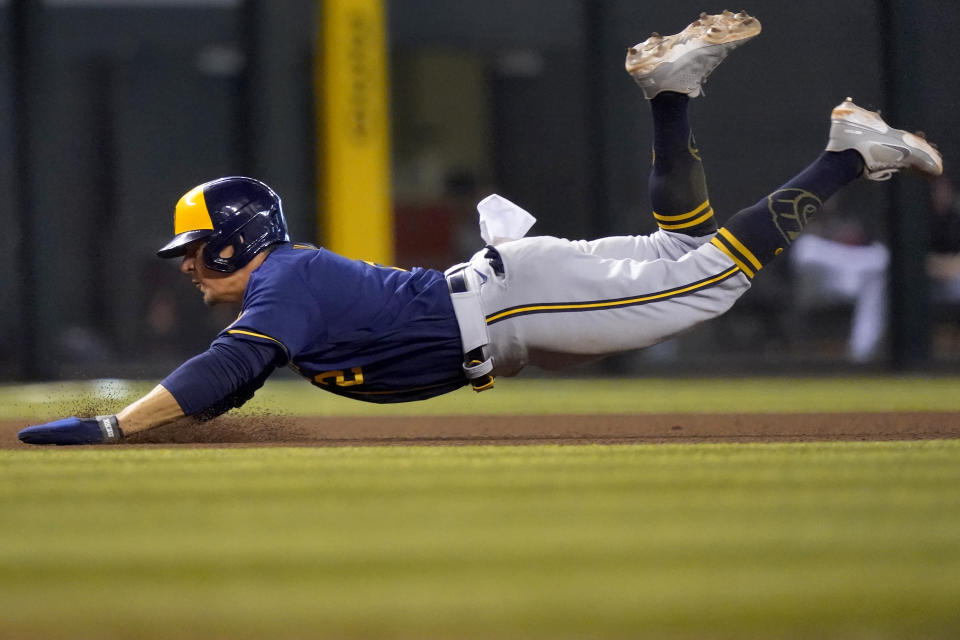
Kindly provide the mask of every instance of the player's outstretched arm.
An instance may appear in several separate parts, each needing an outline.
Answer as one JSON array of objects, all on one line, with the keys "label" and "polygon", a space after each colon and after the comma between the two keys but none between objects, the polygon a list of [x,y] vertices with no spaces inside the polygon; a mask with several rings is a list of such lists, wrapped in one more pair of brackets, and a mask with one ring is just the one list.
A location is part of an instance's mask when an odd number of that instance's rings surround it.
[{"label": "player's outstretched arm", "polygon": [[26,428],[19,432],[20,441],[30,444],[103,444],[120,442],[125,436],[165,424],[187,415],[206,420],[242,405],[254,395],[277,365],[286,361],[285,352],[271,344],[221,337],[212,344],[209,350],[185,362],[147,394],[115,415],[84,418],[72,417]]},{"label": "player's outstretched arm", "polygon": [[42,445],[46,444],[65,445],[96,444],[110,444],[120,442],[124,436],[168,423],[185,416],[174,397],[161,385],[157,385],[153,390],[115,415],[107,415],[90,418],[71,417],[25,428],[19,432],[19,439],[28,444]]},{"label": "player's outstretched arm", "polygon": [[183,411],[174,397],[166,388],[158,384],[146,395],[126,407],[117,414],[118,423],[124,435],[128,435],[166,424],[185,416]]}]

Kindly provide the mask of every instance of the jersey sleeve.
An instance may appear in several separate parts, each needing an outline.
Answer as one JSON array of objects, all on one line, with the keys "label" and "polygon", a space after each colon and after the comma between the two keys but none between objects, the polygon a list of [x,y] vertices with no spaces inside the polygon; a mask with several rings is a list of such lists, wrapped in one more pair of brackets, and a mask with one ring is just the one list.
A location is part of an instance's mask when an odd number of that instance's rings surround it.
[{"label": "jersey sleeve", "polygon": [[207,420],[240,406],[250,399],[285,356],[278,347],[274,345],[233,339],[229,337],[221,337],[216,340],[207,351],[192,358],[179,367],[162,381],[161,385],[171,393],[185,414]]},{"label": "jersey sleeve", "polygon": [[314,300],[299,274],[291,270],[277,270],[257,279],[252,278],[244,299],[241,315],[233,323],[221,332],[221,337],[229,337],[239,340],[271,345],[281,350],[286,358],[281,364],[288,362],[310,343],[323,335],[325,325],[319,304]]}]

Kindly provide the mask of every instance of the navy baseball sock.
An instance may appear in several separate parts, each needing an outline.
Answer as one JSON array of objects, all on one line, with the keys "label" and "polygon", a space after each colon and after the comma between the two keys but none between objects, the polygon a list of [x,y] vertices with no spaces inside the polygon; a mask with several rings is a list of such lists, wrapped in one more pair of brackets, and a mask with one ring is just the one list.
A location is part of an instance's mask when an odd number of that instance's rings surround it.
[{"label": "navy baseball sock", "polygon": [[649,179],[649,193],[654,216],[661,229],[697,236],[709,235],[716,231],[716,223],[708,196],[705,175],[688,116],[689,95],[666,91],[660,93],[650,101],[653,118],[653,164]]},{"label": "navy baseball sock", "polygon": [[858,177],[863,172],[863,160],[855,150],[837,152],[824,152],[802,172],[762,200],[732,216],[710,242],[731,258],[750,279],[765,265],[787,248],[803,230],[811,216],[815,214],[826,200],[844,186]]}]

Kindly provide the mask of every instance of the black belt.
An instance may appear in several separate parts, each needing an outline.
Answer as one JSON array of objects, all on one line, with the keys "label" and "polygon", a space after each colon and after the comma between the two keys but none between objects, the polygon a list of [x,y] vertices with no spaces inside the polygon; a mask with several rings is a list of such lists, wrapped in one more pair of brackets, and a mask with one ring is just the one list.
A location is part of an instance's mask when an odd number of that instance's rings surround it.
[{"label": "black belt", "polygon": [[[468,291],[467,284],[463,269],[451,274],[446,277],[450,293],[464,293]],[[464,354],[464,365],[467,367],[472,367],[480,364],[486,361],[486,356],[484,352],[484,347],[480,346]],[[490,374],[486,374],[477,378],[468,380],[475,391],[479,392],[493,387],[494,383],[494,377]]]}]

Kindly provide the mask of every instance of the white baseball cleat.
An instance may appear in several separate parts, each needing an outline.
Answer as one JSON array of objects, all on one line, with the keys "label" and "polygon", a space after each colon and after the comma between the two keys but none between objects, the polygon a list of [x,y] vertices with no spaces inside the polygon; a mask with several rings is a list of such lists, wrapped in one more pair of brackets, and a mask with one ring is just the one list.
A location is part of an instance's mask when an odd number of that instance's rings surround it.
[{"label": "white baseball cleat", "polygon": [[760,21],[743,11],[736,13],[725,11],[720,14],[709,15],[702,12],[699,18],[678,34],[664,37],[655,32],[646,40],[628,49],[625,64],[626,70],[643,90],[645,97],[651,99],[662,91],[672,91],[695,97],[701,95],[701,86],[709,75],[732,50],[760,33],[761,29]]},{"label": "white baseball cleat", "polygon": [[849,97],[831,111],[831,127],[826,151],[841,151],[853,148],[862,156],[865,166],[863,175],[872,180],[886,180],[899,170],[912,169],[932,175],[940,175],[943,170],[942,155],[925,139],[922,132],[912,133],[892,128],[883,120],[878,112],[869,111],[858,106]]}]

